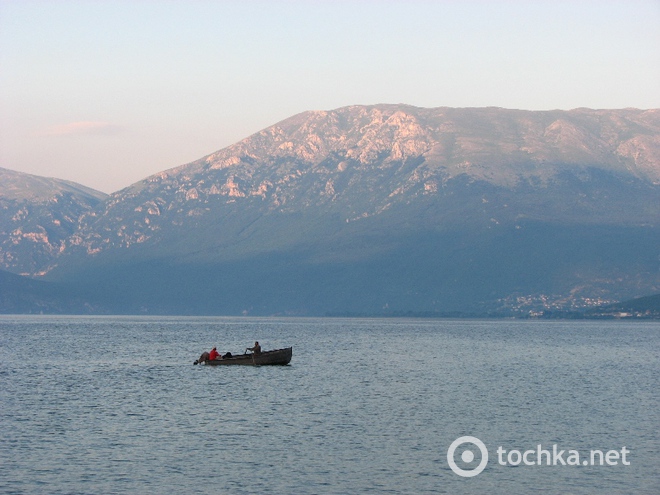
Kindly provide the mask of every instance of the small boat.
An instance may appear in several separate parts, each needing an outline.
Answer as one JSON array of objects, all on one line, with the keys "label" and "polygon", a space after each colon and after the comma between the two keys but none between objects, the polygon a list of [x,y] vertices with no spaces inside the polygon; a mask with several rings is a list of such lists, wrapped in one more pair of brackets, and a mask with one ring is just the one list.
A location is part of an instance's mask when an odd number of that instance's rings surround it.
[{"label": "small boat", "polygon": [[254,366],[269,365],[287,365],[291,361],[292,355],[292,347],[267,351],[258,354],[250,353],[251,354],[234,355],[231,357],[226,357],[219,359],[202,361],[198,360],[193,364],[202,363],[215,366],[218,365],[250,365]]}]

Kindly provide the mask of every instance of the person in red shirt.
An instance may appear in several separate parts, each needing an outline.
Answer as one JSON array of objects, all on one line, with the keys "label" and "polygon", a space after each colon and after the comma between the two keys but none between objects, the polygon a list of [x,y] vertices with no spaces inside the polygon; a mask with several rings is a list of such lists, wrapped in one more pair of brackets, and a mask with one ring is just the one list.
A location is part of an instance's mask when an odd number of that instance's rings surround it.
[{"label": "person in red shirt", "polygon": [[215,346],[209,353],[209,360],[214,360],[220,357],[220,355]]}]

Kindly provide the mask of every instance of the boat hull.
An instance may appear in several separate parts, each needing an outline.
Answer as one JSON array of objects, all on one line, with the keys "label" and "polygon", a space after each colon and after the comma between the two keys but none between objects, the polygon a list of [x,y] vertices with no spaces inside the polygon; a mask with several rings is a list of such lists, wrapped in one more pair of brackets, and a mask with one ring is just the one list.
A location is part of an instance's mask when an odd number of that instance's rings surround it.
[{"label": "boat hull", "polygon": [[287,365],[290,363],[292,356],[292,347],[274,350],[264,352],[258,355],[252,354],[246,354],[233,356],[230,358],[225,358],[205,361],[205,364],[214,366],[237,365],[249,365],[253,366],[272,365]]}]

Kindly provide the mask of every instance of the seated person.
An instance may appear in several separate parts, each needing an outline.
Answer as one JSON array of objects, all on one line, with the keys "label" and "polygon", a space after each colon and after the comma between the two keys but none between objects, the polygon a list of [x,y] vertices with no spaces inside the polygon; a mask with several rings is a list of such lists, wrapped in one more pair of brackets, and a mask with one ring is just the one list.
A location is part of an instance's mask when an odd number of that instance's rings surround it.
[{"label": "seated person", "polygon": [[214,360],[219,358],[220,357],[220,353],[217,351],[216,347],[212,347],[214,348],[210,351],[208,359],[210,360]]},{"label": "seated person", "polygon": [[204,351],[198,360],[195,360],[193,364],[196,365],[200,363],[205,363],[209,358],[209,352],[205,351]]},{"label": "seated person", "polygon": [[249,351],[247,350],[254,352],[255,355],[257,355],[261,354],[261,349],[260,345],[258,341],[255,341],[255,343],[254,347],[251,348],[247,348],[246,351]]}]

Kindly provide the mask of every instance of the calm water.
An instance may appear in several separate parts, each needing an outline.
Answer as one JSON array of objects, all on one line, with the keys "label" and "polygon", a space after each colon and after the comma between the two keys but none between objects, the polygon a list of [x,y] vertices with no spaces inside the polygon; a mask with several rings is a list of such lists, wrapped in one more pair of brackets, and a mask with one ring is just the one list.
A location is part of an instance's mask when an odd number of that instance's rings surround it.
[{"label": "calm water", "polygon": [[[311,319],[83,317],[5,317],[0,317],[0,493],[97,494],[125,493],[334,494],[531,493],[660,493],[660,323]],[[499,465],[496,449],[535,450],[540,443],[543,449],[576,449],[587,458],[591,449],[630,450],[628,466]],[[240,352],[257,338],[264,348],[294,347],[293,363],[286,367],[215,367],[191,365],[201,352],[215,345],[222,351]],[[490,457],[484,472],[472,478],[459,477],[447,464],[447,448],[457,437],[471,434],[484,442]],[[482,458],[475,448],[472,463],[455,456],[459,467],[471,470]]]}]

